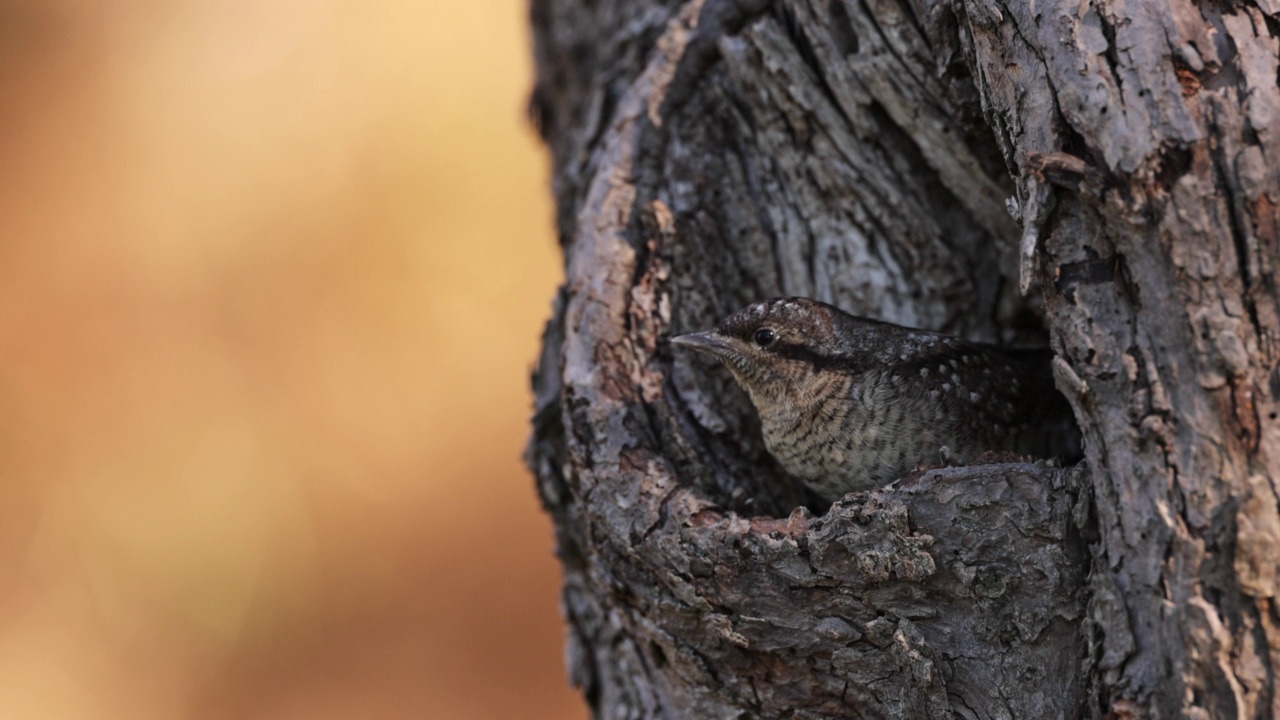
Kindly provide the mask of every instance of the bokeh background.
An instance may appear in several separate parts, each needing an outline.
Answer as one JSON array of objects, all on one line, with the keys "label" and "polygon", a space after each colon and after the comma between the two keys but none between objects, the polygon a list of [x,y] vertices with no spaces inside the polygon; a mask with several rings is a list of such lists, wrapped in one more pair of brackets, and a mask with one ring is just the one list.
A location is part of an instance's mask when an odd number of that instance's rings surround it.
[{"label": "bokeh background", "polygon": [[552,235],[547,160],[523,112],[532,77],[525,2],[409,0],[0,0],[0,684],[0,718],[182,718],[584,718],[586,710],[565,679],[553,538],[521,459],[530,405],[527,379],[561,265]]}]

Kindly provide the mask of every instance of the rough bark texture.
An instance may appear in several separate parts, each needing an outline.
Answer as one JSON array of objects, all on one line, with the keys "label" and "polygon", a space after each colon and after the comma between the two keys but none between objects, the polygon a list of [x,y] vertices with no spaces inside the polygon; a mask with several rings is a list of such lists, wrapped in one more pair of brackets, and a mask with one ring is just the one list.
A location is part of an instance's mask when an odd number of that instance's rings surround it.
[{"label": "rough bark texture", "polygon": [[[1278,715],[1280,515],[1276,274],[1280,251],[1280,93],[1276,85],[1280,4],[1255,3],[864,0],[533,0],[539,78],[532,108],[552,151],[567,278],[545,338],[530,459],[564,559],[571,674],[600,718],[894,717],[1270,717]],[[739,305],[780,293],[811,296],[861,314],[996,342],[1051,337],[1059,386],[1072,403],[1086,438],[1087,468],[1005,465],[931,471],[884,490],[850,496],[822,515],[794,509],[803,499],[763,450],[751,408],[725,371],[668,349],[669,334],[703,328]]]}]

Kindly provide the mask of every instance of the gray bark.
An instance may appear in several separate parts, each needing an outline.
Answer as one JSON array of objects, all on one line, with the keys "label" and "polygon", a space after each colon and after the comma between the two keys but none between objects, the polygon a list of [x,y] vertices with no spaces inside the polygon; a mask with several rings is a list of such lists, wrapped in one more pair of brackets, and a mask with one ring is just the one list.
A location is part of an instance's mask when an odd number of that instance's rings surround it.
[{"label": "gray bark", "polygon": [[[532,108],[555,159],[554,183],[567,276],[544,340],[529,458],[564,561],[570,674],[599,718],[890,717],[1275,717],[1279,632],[1275,598],[1280,541],[1277,336],[1280,175],[1279,5],[1238,3],[780,0],[623,1],[533,0],[538,77]],[[1087,461],[1077,470],[1018,464],[927,471],[877,492],[853,494],[819,516],[763,450],[753,412],[726,372],[668,348],[670,334],[704,328],[737,306],[780,293],[818,297],[852,312],[993,342],[1051,339],[1059,387],[1072,403],[1086,440]]]}]

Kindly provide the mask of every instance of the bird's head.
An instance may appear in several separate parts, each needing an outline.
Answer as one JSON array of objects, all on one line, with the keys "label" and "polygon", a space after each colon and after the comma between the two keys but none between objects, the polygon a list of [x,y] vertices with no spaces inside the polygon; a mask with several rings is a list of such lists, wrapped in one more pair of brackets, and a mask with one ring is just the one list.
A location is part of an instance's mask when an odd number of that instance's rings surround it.
[{"label": "bird's head", "polygon": [[818,371],[847,356],[847,347],[838,327],[842,317],[849,317],[834,307],[804,298],[779,298],[753,304],[726,317],[714,329],[672,337],[671,342],[714,356],[725,364],[757,405],[789,399],[802,392]]}]

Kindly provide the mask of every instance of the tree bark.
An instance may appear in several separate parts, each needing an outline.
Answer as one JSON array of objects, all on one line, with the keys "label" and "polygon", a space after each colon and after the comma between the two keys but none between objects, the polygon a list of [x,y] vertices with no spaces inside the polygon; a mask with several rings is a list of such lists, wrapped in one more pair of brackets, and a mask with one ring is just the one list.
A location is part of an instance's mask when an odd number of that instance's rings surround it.
[{"label": "tree bark", "polygon": [[[532,111],[553,153],[558,220],[568,276],[544,338],[529,458],[564,561],[570,673],[598,718],[1002,717],[1277,717],[1280,618],[1274,606],[1280,557],[1280,371],[1277,366],[1280,169],[1280,4],[1137,1],[1003,3],[998,0],[616,0],[532,0],[538,75]],[[784,294],[817,297],[852,312],[994,342],[1052,341],[1058,385],[1072,404],[1086,441],[1086,462],[1077,468],[1014,464],[935,470],[813,510],[764,450],[752,409],[724,370],[670,350],[665,341],[757,299]]]}]

